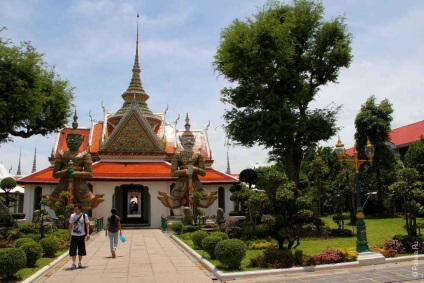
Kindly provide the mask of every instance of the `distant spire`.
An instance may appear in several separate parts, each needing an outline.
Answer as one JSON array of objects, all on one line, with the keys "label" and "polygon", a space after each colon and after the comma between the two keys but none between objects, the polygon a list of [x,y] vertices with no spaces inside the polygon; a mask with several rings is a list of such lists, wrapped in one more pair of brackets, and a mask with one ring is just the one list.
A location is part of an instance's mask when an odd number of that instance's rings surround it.
[{"label": "distant spire", "polygon": [[17,176],[21,175],[21,149],[20,151],[19,160],[18,167],[16,175],[19,175]]},{"label": "distant spire", "polygon": [[226,174],[231,175],[230,165],[229,158],[228,149],[227,152],[227,169]]},{"label": "distant spire", "polygon": [[37,172],[36,171],[36,149],[35,147],[34,157],[32,169],[31,173]]},{"label": "distant spire", "polygon": [[11,173],[12,169],[12,164],[9,170],[9,173]]}]

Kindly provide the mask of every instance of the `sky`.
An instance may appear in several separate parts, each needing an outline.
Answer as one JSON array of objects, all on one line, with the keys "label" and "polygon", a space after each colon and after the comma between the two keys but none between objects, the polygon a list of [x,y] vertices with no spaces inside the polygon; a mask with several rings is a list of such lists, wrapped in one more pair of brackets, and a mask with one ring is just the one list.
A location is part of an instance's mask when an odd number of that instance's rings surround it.
[{"label": "sky", "polygon": [[[228,146],[222,126],[225,122],[222,117],[227,106],[220,101],[220,90],[230,84],[214,70],[212,63],[219,44],[221,31],[236,19],[244,21],[255,13],[266,1],[254,0],[221,0],[209,1],[187,0],[133,0],[110,1],[68,0],[26,0],[14,1],[0,0],[0,27],[8,28],[0,35],[15,42],[28,41],[41,53],[45,54],[44,60],[55,68],[57,72],[73,86],[80,127],[89,127],[91,118],[100,121],[103,117],[102,103],[108,112],[117,112],[124,102],[121,96],[129,85],[135,52],[137,12],[139,16],[139,47],[142,85],[150,97],[147,103],[153,113],[163,112],[168,106],[166,121],[173,121],[189,112],[192,130],[203,129],[210,123],[208,134],[214,162],[214,168],[225,172],[227,168],[227,151],[229,157],[231,173],[237,173],[256,164],[267,164],[267,150],[257,147]],[[424,26],[421,19],[424,14],[424,1],[418,0],[343,0],[323,0],[326,20],[345,15],[349,31],[353,36],[352,44],[353,62],[349,68],[341,70],[337,83],[322,87],[311,107],[320,108],[330,105],[343,105],[336,124],[341,128],[339,134],[346,147],[352,147],[355,133],[354,120],[362,104],[372,95],[376,96],[378,102],[387,98],[394,107],[392,129],[424,120],[422,97],[424,66]],[[56,135],[34,136],[28,139],[15,138],[13,143],[0,144],[0,162],[15,175],[21,153],[21,171],[24,176],[31,172],[36,148],[36,166],[38,171],[49,166],[48,157],[51,153]],[[334,146],[338,140],[335,135],[330,140],[321,142],[323,146]],[[182,117],[177,125],[180,130],[184,129]]]}]

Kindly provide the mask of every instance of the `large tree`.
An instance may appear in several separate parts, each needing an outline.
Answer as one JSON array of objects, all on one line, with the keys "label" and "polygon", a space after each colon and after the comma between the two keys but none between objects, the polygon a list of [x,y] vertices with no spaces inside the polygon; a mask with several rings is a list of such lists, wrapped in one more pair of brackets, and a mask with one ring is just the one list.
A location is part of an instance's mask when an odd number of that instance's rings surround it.
[{"label": "large tree", "polygon": [[270,159],[284,162],[288,179],[298,184],[301,160],[305,151],[319,142],[327,140],[336,133],[336,117],[339,107],[311,109],[310,104],[315,99],[321,86],[336,82],[341,67],[348,67],[351,61],[351,35],[347,30],[343,17],[337,17],[329,21],[323,20],[324,10],[322,4],[307,0],[295,0],[291,6],[274,1],[269,1],[252,17],[244,21],[236,20],[221,32],[221,41],[216,53],[214,64],[215,69],[233,84],[221,91],[221,100],[232,107],[224,113],[226,135],[232,142],[246,146],[259,145],[269,149]]},{"label": "large tree", "polygon": [[422,179],[423,178],[424,164],[424,136],[421,136],[420,140],[415,142],[410,145],[405,155],[405,161],[406,165],[410,168],[415,168],[420,174]]},{"label": "large tree", "polygon": [[[397,163],[393,152],[388,144],[389,140],[389,133],[391,130],[391,126],[393,109],[391,103],[386,98],[377,104],[375,96],[371,96],[367,100],[361,107],[360,111],[355,118],[355,128],[356,126],[355,141],[359,155],[362,159],[366,159],[364,151],[368,138],[374,146],[375,152],[373,163],[373,171],[375,175],[375,187],[369,189],[377,192],[379,213],[384,213],[383,195],[388,192],[388,186],[394,181],[393,178],[388,178],[390,172],[394,172]],[[374,182],[367,182],[368,184],[372,184]]]},{"label": "large tree", "polygon": [[9,40],[5,40],[1,35],[2,29],[0,29],[0,143],[4,142],[13,141],[13,136],[27,138],[33,135],[46,135],[56,131],[65,126],[71,114],[70,108],[73,97],[73,89],[70,85],[69,81],[61,79],[53,67],[49,66],[43,59],[43,54],[37,52],[35,48],[28,42],[23,42],[18,46]]}]

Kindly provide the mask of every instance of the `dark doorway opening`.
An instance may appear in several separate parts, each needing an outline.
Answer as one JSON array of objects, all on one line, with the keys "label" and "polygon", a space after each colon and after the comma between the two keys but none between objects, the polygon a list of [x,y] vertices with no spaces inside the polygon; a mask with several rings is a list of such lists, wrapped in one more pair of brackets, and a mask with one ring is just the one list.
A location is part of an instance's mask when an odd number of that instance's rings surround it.
[{"label": "dark doorway opening", "polygon": [[122,185],[116,188],[115,197],[116,208],[120,214],[123,224],[149,224],[150,196],[148,192],[148,188],[142,185],[136,185],[132,184],[130,185]]}]

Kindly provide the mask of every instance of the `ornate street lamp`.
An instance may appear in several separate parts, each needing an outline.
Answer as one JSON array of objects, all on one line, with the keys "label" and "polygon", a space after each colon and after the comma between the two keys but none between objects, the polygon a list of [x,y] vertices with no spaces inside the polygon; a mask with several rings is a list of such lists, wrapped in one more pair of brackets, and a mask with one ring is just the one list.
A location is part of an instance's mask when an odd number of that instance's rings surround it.
[{"label": "ornate street lamp", "polygon": [[365,147],[365,153],[368,159],[369,160],[364,160],[358,159],[358,154],[355,144],[354,150],[354,154],[353,159],[348,159],[348,156],[345,152],[344,146],[339,137],[335,150],[335,151],[339,159],[340,163],[347,162],[353,165],[355,169],[356,185],[357,209],[356,220],[357,234],[356,251],[359,253],[368,251],[369,250],[367,241],[365,221],[364,222],[365,215],[364,215],[361,202],[360,185],[359,168],[363,163],[368,162],[372,165],[374,154],[374,148],[368,138],[367,143]]}]

